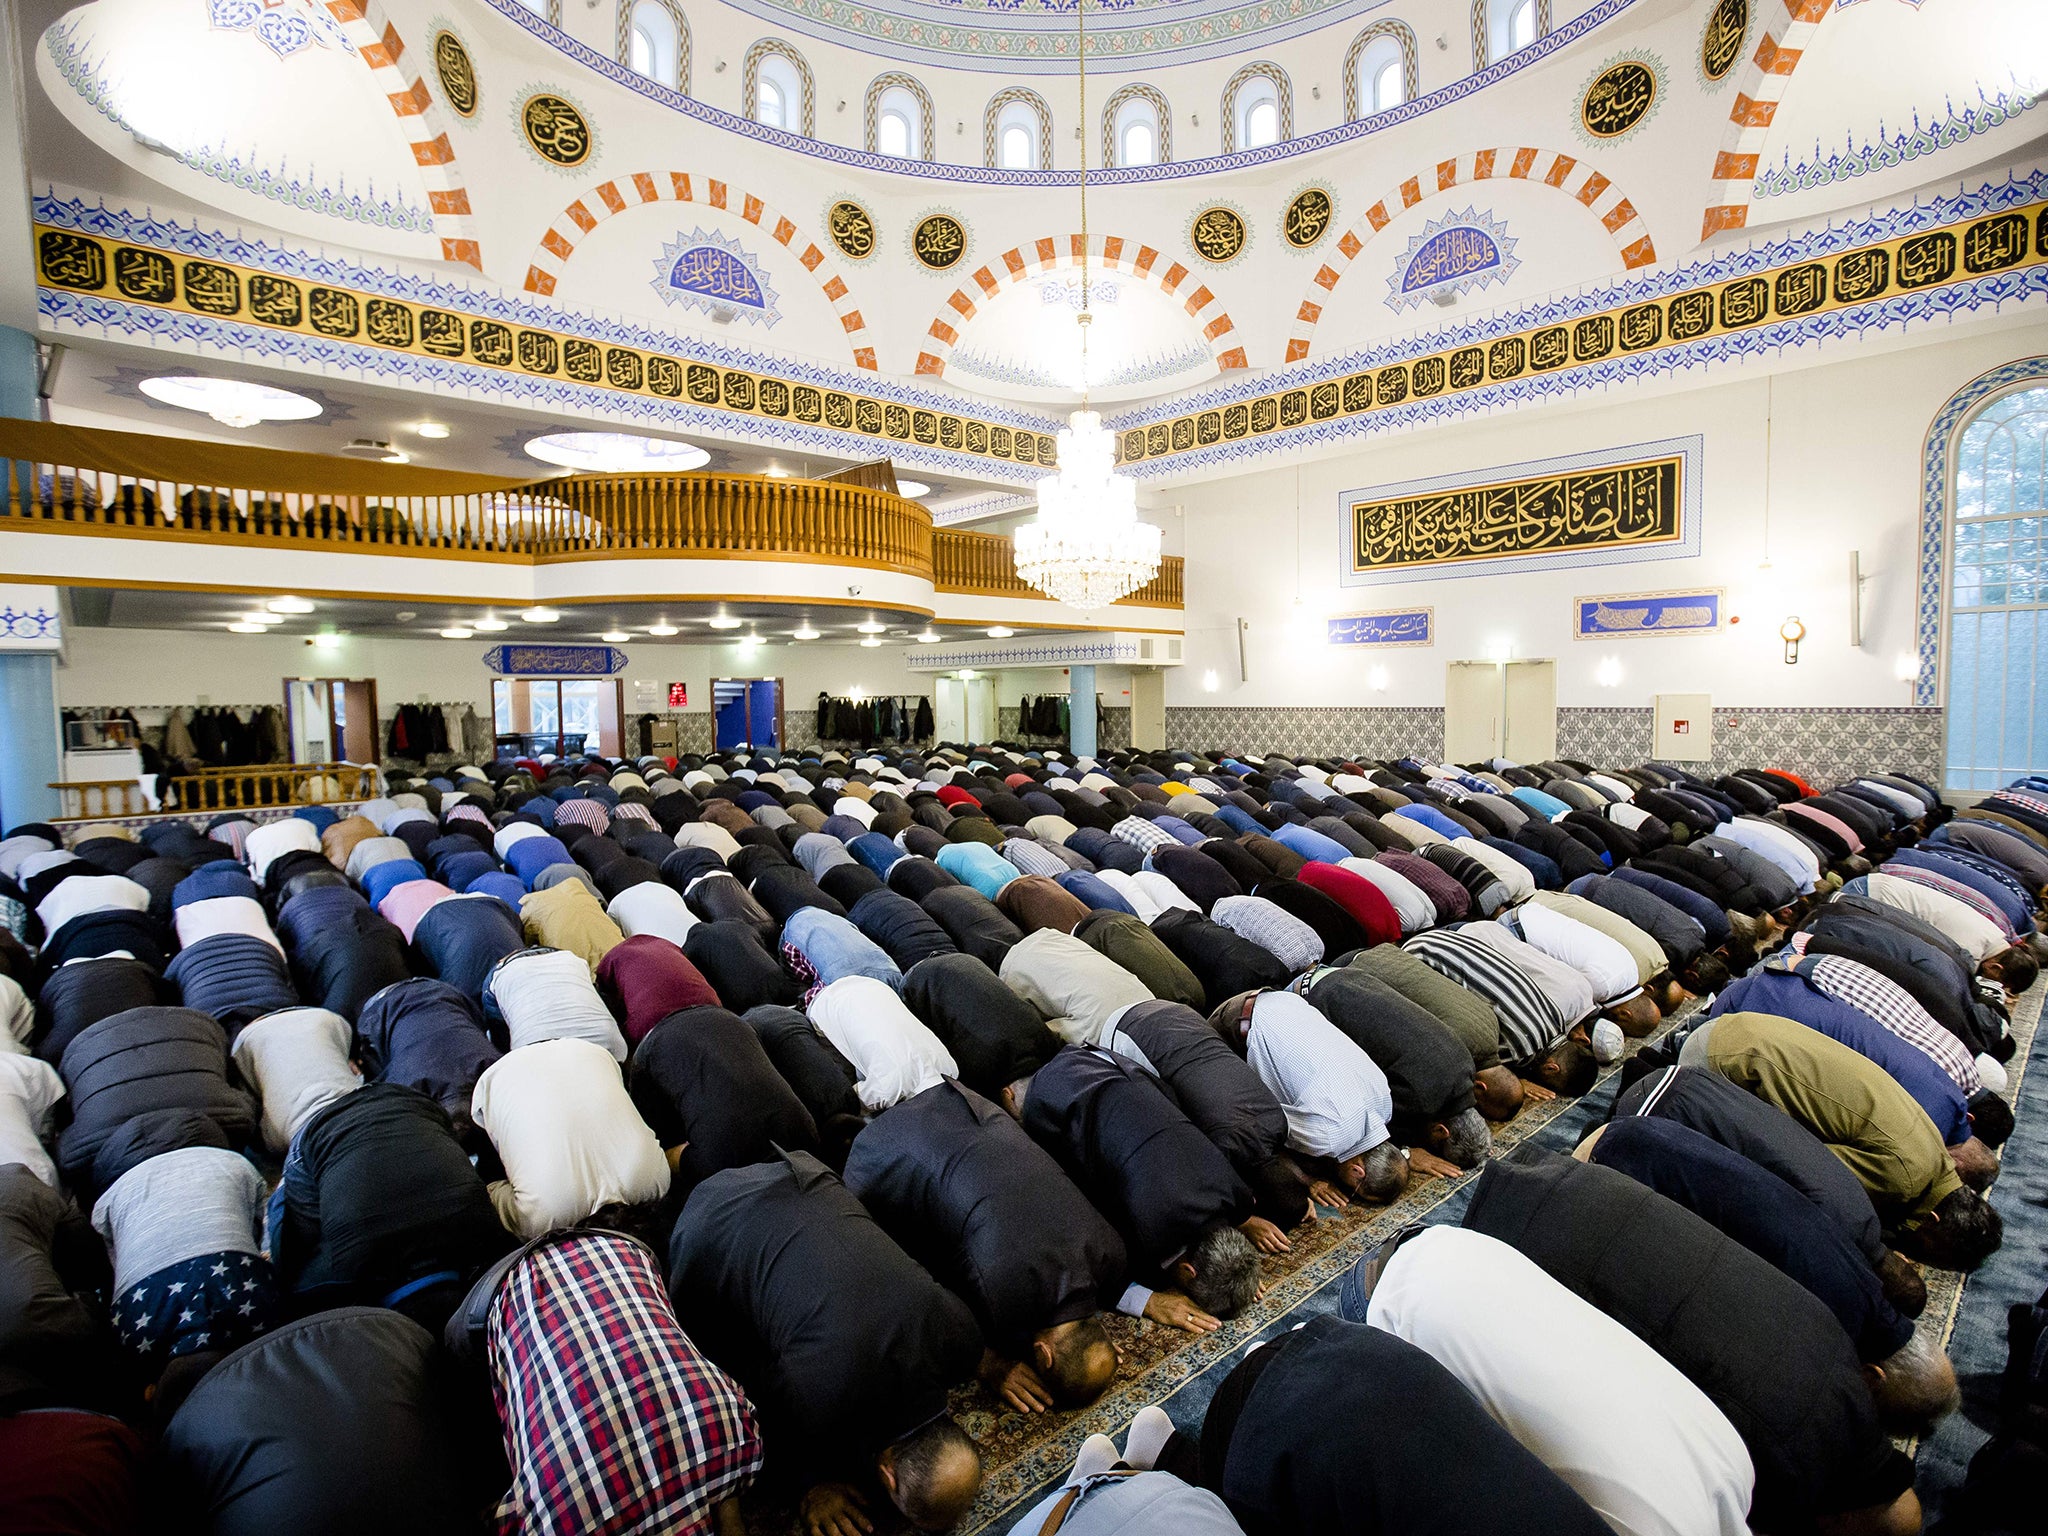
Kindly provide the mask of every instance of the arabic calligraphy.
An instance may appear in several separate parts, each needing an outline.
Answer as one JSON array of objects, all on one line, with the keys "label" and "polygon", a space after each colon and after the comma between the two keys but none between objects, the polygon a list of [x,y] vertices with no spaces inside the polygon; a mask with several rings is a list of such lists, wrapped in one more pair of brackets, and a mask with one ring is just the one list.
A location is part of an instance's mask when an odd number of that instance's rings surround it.
[{"label": "arabic calligraphy", "polygon": [[1638,60],[1628,59],[1615,64],[1598,75],[1588,88],[1581,107],[1581,120],[1587,132],[1598,138],[1609,139],[1621,136],[1641,122],[1655,103],[1658,87],[1657,75],[1650,66]]},{"label": "arabic calligraphy", "polygon": [[432,47],[436,72],[449,106],[460,115],[469,118],[476,110],[479,99],[477,83],[473,65],[465,47],[453,33],[443,30],[434,36]]},{"label": "arabic calligraphy", "polygon": [[1726,77],[1739,59],[1749,23],[1749,0],[1718,0],[1708,18],[1701,42],[1700,65],[1702,74],[1709,83],[1717,83]]},{"label": "arabic calligraphy", "polygon": [[608,676],[624,671],[628,663],[627,653],[614,647],[602,646],[508,644],[488,648],[482,659],[488,668],[502,675],[547,676]]},{"label": "arabic calligraphy", "polygon": [[927,216],[916,225],[912,237],[912,250],[918,261],[932,270],[945,270],[956,264],[964,253],[966,245],[966,230],[959,220],[948,214],[935,213]]},{"label": "arabic calligraphy", "polygon": [[1676,542],[1681,538],[1682,456],[1672,457],[1351,505],[1354,573],[1571,550]]},{"label": "arabic calligraphy", "polygon": [[1723,589],[1697,589],[1686,591],[1588,597],[1575,600],[1575,638],[1587,639],[1709,632],[1720,628]]},{"label": "arabic calligraphy", "polygon": [[1334,644],[1398,647],[1405,646],[1428,646],[1433,644],[1433,607],[1413,610],[1388,610],[1336,616],[1327,621],[1327,643]]},{"label": "arabic calligraphy", "polygon": [[759,283],[744,262],[730,252],[714,246],[694,246],[682,252],[671,265],[668,275],[669,285],[678,290],[730,303],[760,308],[766,303]]},{"label": "arabic calligraphy", "polygon": [[521,124],[527,139],[534,151],[553,164],[567,168],[579,166],[590,156],[592,145],[590,132],[584,117],[574,105],[557,95],[543,92],[528,97],[521,110]]},{"label": "arabic calligraphy", "polygon": [[850,200],[841,200],[832,204],[828,212],[828,229],[831,240],[843,255],[854,261],[865,261],[874,253],[876,234],[872,218],[862,206]]},{"label": "arabic calligraphy", "polygon": [[1475,273],[1500,266],[1500,249],[1490,233],[1477,227],[1453,226],[1430,237],[1410,261],[1402,277],[1401,292],[1411,293],[1444,285]]},{"label": "arabic calligraphy", "polygon": [[1320,187],[1309,187],[1300,192],[1289,204],[1284,215],[1283,232],[1288,244],[1297,249],[1306,249],[1316,244],[1328,230],[1333,217],[1334,207],[1330,194]]},{"label": "arabic calligraphy", "polygon": [[1224,264],[1234,260],[1245,250],[1247,231],[1243,218],[1233,209],[1219,204],[1200,210],[1190,225],[1189,240],[1198,255],[1211,263]]}]

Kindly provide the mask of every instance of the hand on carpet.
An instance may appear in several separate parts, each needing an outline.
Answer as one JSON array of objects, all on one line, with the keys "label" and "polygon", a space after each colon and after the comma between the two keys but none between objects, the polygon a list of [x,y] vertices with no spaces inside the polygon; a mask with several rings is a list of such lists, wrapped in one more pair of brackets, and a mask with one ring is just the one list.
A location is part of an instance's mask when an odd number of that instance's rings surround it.
[{"label": "hand on carpet", "polygon": [[1027,1362],[1007,1360],[991,1351],[985,1351],[978,1375],[981,1382],[991,1393],[1007,1405],[1024,1414],[1048,1411],[1053,1405],[1053,1395],[1033,1368]]},{"label": "hand on carpet", "polygon": [[1275,1255],[1289,1251],[1291,1246],[1285,1234],[1276,1226],[1262,1218],[1254,1216],[1241,1223],[1239,1230],[1245,1234],[1260,1252]]},{"label": "hand on carpet", "polygon": [[1221,1326],[1220,1320],[1197,1308],[1185,1296],[1165,1291],[1154,1291],[1146,1303],[1143,1315],[1150,1320],[1195,1334],[1202,1334],[1214,1331]]},{"label": "hand on carpet", "polygon": [[1523,1092],[1526,1103],[1538,1103],[1554,1100],[1557,1096],[1555,1092],[1535,1082],[1523,1079]]},{"label": "hand on carpet", "polygon": [[799,1506],[798,1521],[806,1536],[870,1536],[874,1525],[865,1512],[865,1500],[857,1490],[847,1484],[829,1483],[816,1486],[805,1494]]},{"label": "hand on carpet", "polygon": [[1320,1206],[1343,1209],[1351,1203],[1350,1196],[1326,1179],[1316,1179],[1309,1185],[1308,1194],[1311,1204],[1310,1217],[1315,1220],[1313,1206]]},{"label": "hand on carpet", "polygon": [[1454,1179],[1467,1171],[1428,1150],[1419,1147],[1409,1149],[1407,1154],[1411,1177],[1422,1176],[1436,1176]]}]

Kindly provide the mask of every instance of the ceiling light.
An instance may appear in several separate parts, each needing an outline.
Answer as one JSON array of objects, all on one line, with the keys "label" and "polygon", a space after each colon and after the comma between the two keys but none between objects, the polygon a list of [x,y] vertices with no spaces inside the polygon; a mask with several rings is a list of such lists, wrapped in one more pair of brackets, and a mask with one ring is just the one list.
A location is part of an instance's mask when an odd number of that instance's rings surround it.
[{"label": "ceiling light", "polygon": [[403,623],[408,623],[417,618],[417,612],[410,610],[400,610],[394,616],[397,621]]},{"label": "ceiling light", "polygon": [[602,473],[653,472],[686,472],[709,463],[710,453],[690,443],[623,433],[591,432],[562,432],[534,438],[524,445],[524,452],[535,459],[580,471]]},{"label": "ceiling light", "polygon": [[434,440],[447,439],[451,434],[451,429],[445,424],[429,421],[415,424],[414,431],[419,437]]},{"label": "ceiling light", "polygon": [[881,639],[875,636],[871,636],[862,640],[860,644],[862,648],[879,648],[883,643]]},{"label": "ceiling light", "polygon": [[768,478],[787,478],[791,477],[791,472],[779,465],[770,465],[763,472]]},{"label": "ceiling light", "polygon": [[929,627],[914,637],[919,644],[930,644],[939,642],[943,637]]},{"label": "ceiling light", "polygon": [[476,630],[484,632],[497,632],[505,630],[509,627],[507,622],[494,616],[487,615],[471,621],[472,627]]},{"label": "ceiling light", "polygon": [[668,637],[676,635],[679,631],[678,627],[665,621],[662,621],[646,626],[646,631],[649,635],[659,637]]},{"label": "ceiling light", "polygon": [[272,614],[306,614],[314,611],[314,604],[295,596],[282,596],[266,602],[265,606]]},{"label": "ceiling light", "polygon": [[473,637],[474,632],[471,628],[459,626],[441,629],[439,633],[442,638],[454,640],[465,640]]},{"label": "ceiling light", "polygon": [[897,483],[898,494],[908,499],[918,499],[928,494],[931,488],[928,484],[915,480],[899,479]]},{"label": "ceiling light", "polygon": [[602,641],[613,644],[620,644],[629,641],[632,637],[629,632],[617,630],[606,630],[599,637]]},{"label": "ceiling light", "polygon": [[807,624],[792,632],[792,638],[801,641],[815,640],[820,637],[820,632]]},{"label": "ceiling light", "polygon": [[993,639],[1002,639],[1012,637],[1015,633],[1014,629],[999,625],[990,627],[985,632],[987,637]]},{"label": "ceiling light", "polygon": [[760,646],[762,642],[761,637],[754,633],[750,633],[742,637],[739,643],[742,647],[750,649]]},{"label": "ceiling light", "polygon": [[708,625],[712,630],[727,631],[741,627],[742,620],[728,615],[716,615],[707,620]]},{"label": "ceiling light", "polygon": [[967,681],[973,680],[980,675],[974,668],[962,668],[956,673],[960,680]]},{"label": "ceiling light", "polygon": [[259,610],[238,615],[238,622],[253,624],[266,627],[286,623],[286,616]]},{"label": "ceiling light", "polygon": [[529,624],[551,624],[559,621],[561,613],[557,610],[543,606],[535,606],[521,612],[519,617],[522,622]]},{"label": "ceiling light", "polygon": [[338,633],[329,631],[311,636],[311,644],[318,650],[331,650],[338,649],[343,642],[344,636]]},{"label": "ceiling light", "polygon": [[306,420],[322,414],[321,403],[303,394],[247,381],[191,375],[169,375],[143,379],[137,386],[145,396],[164,404],[204,413],[224,425],[241,429],[269,421]]},{"label": "ceiling light", "polygon": [[886,632],[888,626],[878,621],[870,620],[856,626],[858,632],[864,635],[878,635]]},{"label": "ceiling light", "polygon": [[230,632],[241,634],[263,634],[269,632],[268,626],[264,625],[244,622],[236,622],[226,626]]}]

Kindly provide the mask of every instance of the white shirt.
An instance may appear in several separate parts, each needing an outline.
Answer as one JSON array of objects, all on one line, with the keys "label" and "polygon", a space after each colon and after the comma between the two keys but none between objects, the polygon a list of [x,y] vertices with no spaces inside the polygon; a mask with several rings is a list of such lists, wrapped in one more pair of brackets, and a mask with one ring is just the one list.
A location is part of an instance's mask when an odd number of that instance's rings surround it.
[{"label": "white shirt", "polygon": [[1507,887],[1509,905],[1525,901],[1536,893],[1536,884],[1529,870],[1518,861],[1470,836],[1454,839],[1451,846],[1457,851],[1471,858],[1495,876]]},{"label": "white shirt", "polygon": [[1547,997],[1568,1029],[1594,1013],[1596,1004],[1592,983],[1584,974],[1513,934],[1498,921],[1466,923],[1456,931],[1491,946],[1519,970]]},{"label": "white shirt", "polygon": [[624,1086],[619,1065],[602,1049],[580,1038],[543,1041],[508,1053],[485,1070],[472,1093],[472,1118],[489,1135],[506,1170],[507,1179],[490,1184],[489,1192],[500,1219],[523,1239],[582,1220],[609,1203],[635,1204],[658,1199],[668,1192],[672,1172],[657,1138],[640,1116]]},{"label": "white shirt", "polygon": [[877,814],[868,801],[855,796],[846,795],[838,798],[835,802],[831,814],[848,816],[860,822],[865,826],[872,827]]},{"label": "white shirt", "polygon": [[1152,1001],[1153,994],[1140,979],[1083,941],[1051,929],[1040,929],[1026,936],[1006,953],[999,972],[1004,983],[1038,1010],[1051,1029],[1068,1043],[1099,1044],[1111,1018],[1133,1002]]},{"label": "white shirt", "polygon": [[1632,799],[1634,791],[1624,782],[1610,776],[1595,772],[1587,776],[1590,781],[1617,797],[1617,803],[1626,802]]},{"label": "white shirt", "polygon": [[1397,871],[1372,859],[1360,857],[1349,857],[1339,861],[1339,866],[1376,886],[1396,910],[1404,937],[1434,926],[1436,921],[1436,906],[1422,889]]},{"label": "white shirt", "polygon": [[700,821],[681,824],[673,836],[678,847],[703,847],[714,853],[722,861],[729,860],[741,847],[731,833],[714,823]]},{"label": "white shirt", "polygon": [[907,1009],[893,987],[870,976],[845,976],[817,992],[807,1009],[811,1023],[856,1069],[856,1091],[865,1109],[874,1114],[959,1074],[957,1063],[937,1036]]},{"label": "white shirt", "polygon": [[42,1136],[49,1130],[51,1111],[65,1093],[64,1083],[54,1066],[29,1054],[0,1053],[0,1165],[18,1162],[52,1188],[58,1187],[57,1169],[42,1144]]},{"label": "white shirt", "polygon": [[1595,1000],[1604,1003],[1637,991],[1641,983],[1636,962],[1626,947],[1609,935],[1539,903],[1531,902],[1515,909],[1511,915],[1525,942],[1580,974],[1590,983]]},{"label": "white shirt", "polygon": [[1509,1245],[1475,1231],[1439,1224],[1404,1243],[1389,1263],[1370,1300],[1367,1323],[1423,1349],[1460,1380],[1494,1419],[1583,1498],[1621,1536],[1745,1536],[1755,1469],[1739,1434],[1703,1392],[1641,1340],[1570,1291]]},{"label": "white shirt", "polygon": [[589,964],[580,955],[563,950],[547,949],[516,953],[498,964],[489,975],[484,988],[505,1020],[509,1042],[514,1051],[538,1042],[575,1038],[601,1047],[622,1064],[629,1050],[617,1023],[595,988]]},{"label": "white shirt", "polygon": [[54,846],[48,839],[32,834],[26,834],[0,839],[0,877],[17,878],[22,863],[31,856],[51,852]]},{"label": "white shirt", "polygon": [[237,1035],[232,1055],[238,1072],[257,1089],[262,1111],[262,1129],[266,1146],[280,1156],[287,1152],[298,1129],[322,1107],[362,1085],[349,1057],[353,1031],[346,1018],[318,1006],[279,1010],[250,1022]]},{"label": "white shirt", "polygon": [[666,939],[680,947],[697,920],[680,894],[671,887],[655,881],[644,881],[618,893],[607,906],[607,913],[627,937],[649,934]]},{"label": "white shirt", "polygon": [[1917,798],[1893,787],[1867,778],[1860,778],[1854,781],[1857,787],[1884,800],[1909,821],[1920,819],[1927,811],[1925,804]]},{"label": "white shirt", "polygon": [[261,884],[269,866],[284,854],[295,851],[323,852],[319,831],[306,818],[291,815],[262,824],[251,830],[244,842],[243,853],[254,879]]},{"label": "white shirt", "polygon": [[1930,925],[1981,963],[2010,946],[2007,937],[1992,923],[1964,903],[1939,890],[1877,870],[1864,878],[1868,898],[1911,915]]},{"label": "white shirt", "polygon": [[242,896],[224,896],[192,902],[176,909],[173,915],[174,927],[181,948],[189,948],[207,938],[228,934],[244,935],[258,938],[282,951],[282,947],[271,927],[261,904],[253,898]]},{"label": "white shirt", "polygon": [[1369,1056],[1305,999],[1291,992],[1263,992],[1255,1002],[1246,1039],[1247,1058],[1260,1080],[1280,1102],[1287,1118],[1290,1145],[1302,1153],[1345,1161],[1389,1140],[1388,1121],[1393,1111],[1389,1080]]},{"label": "white shirt", "polygon": [[1713,829],[1713,835],[1724,837],[1761,855],[1782,870],[1795,884],[1801,894],[1811,893],[1819,879],[1820,867],[1818,858],[1812,849],[1787,830],[1756,818],[1743,816],[1731,819]]},{"label": "white shirt", "polygon": [[513,821],[496,830],[493,837],[493,846],[499,858],[504,859],[509,849],[521,841],[534,837],[550,835],[545,827],[526,821]]},{"label": "white shirt", "polygon": [[36,910],[46,933],[53,935],[74,917],[106,910],[146,911],[151,903],[148,889],[124,876],[75,874],[57,884],[43,898]]},{"label": "white shirt", "polygon": [[[1167,877],[1153,870],[1141,870],[1124,877],[1134,889],[1142,894],[1157,911],[1154,915],[1176,909],[1200,912],[1200,907]],[[1103,871],[1103,875],[1122,872]],[[1145,920],[1149,923],[1153,917],[1147,916]]]},{"label": "white shirt", "polygon": [[1631,803],[1621,802],[1609,806],[1606,812],[1607,818],[1627,830],[1635,830],[1653,819],[1650,813]]},{"label": "white shirt", "polygon": [[11,976],[0,974],[0,1053],[26,1052],[28,1040],[34,1028],[34,1007],[24,990]]}]

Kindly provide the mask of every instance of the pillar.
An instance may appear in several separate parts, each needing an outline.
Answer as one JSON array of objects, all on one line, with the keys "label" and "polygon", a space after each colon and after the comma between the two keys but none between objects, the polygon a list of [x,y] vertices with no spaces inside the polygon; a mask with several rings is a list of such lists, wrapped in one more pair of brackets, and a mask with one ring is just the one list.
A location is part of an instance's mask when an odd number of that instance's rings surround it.
[{"label": "pillar", "polygon": [[1070,748],[1076,756],[1093,756],[1097,749],[1096,712],[1097,698],[1094,666],[1074,666],[1069,669],[1070,689]]},{"label": "pillar", "polygon": [[[61,778],[61,736],[56,693],[55,588],[0,586],[0,614],[49,612],[53,617],[45,634],[29,634],[45,626],[31,621],[0,623],[0,830],[57,816],[60,800],[47,784]],[[34,336],[15,328],[0,325],[0,416],[37,420],[39,364]]]},{"label": "pillar", "polygon": [[1162,751],[1166,744],[1164,669],[1153,667],[1133,668],[1131,675],[1131,743],[1134,750]]}]

